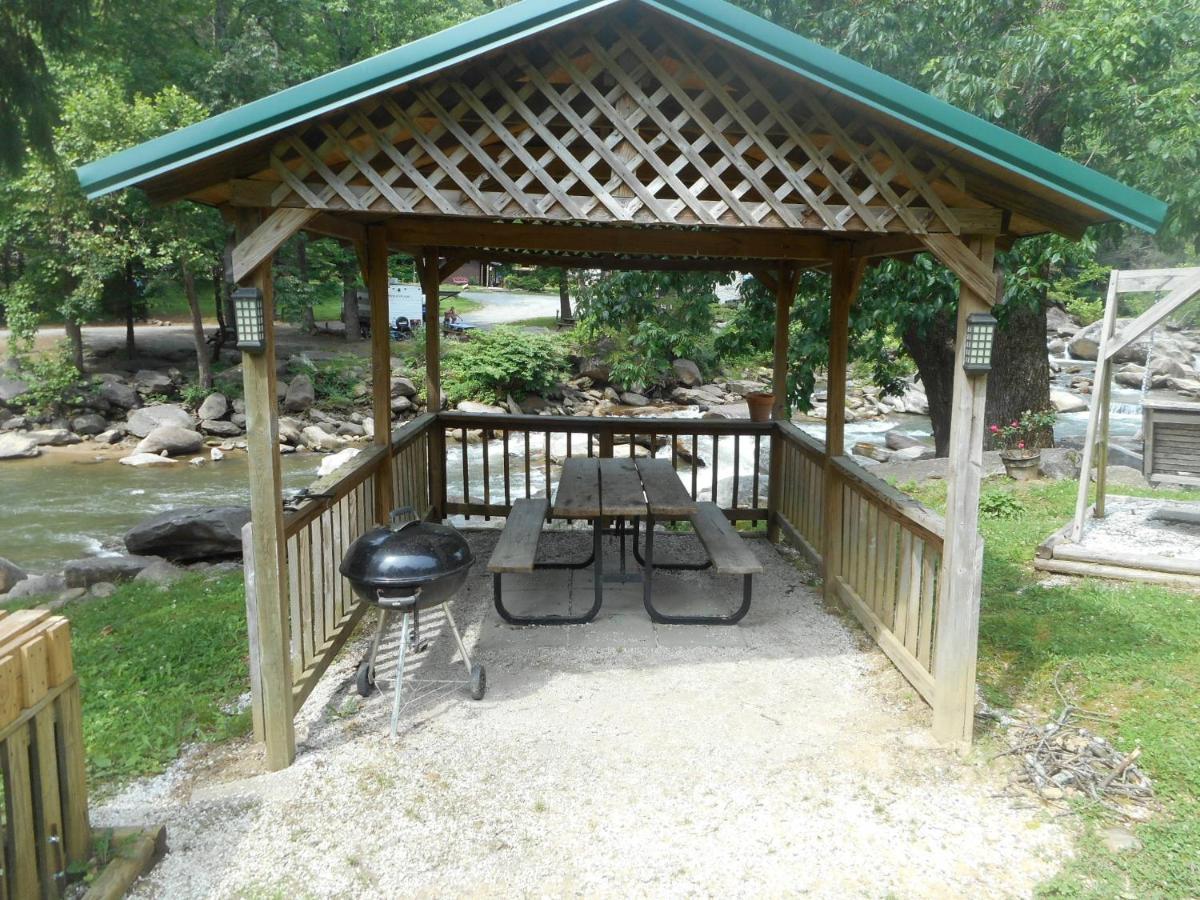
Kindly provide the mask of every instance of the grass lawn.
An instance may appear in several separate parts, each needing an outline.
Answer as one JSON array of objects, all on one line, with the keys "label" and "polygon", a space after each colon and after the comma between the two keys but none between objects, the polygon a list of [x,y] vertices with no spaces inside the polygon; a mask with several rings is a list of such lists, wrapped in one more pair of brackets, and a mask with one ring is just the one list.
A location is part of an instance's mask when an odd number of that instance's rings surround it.
[{"label": "grass lawn", "polygon": [[[1144,748],[1140,764],[1153,779],[1161,809],[1153,821],[1132,828],[1145,846],[1137,853],[1114,856],[1101,845],[1096,833],[1110,822],[1083,809],[1084,834],[1075,859],[1041,891],[1046,897],[1200,897],[1200,670],[1200,595],[1143,584],[1072,578],[1048,578],[1030,565],[1036,545],[1073,515],[1076,482],[1019,484],[997,477],[984,482],[984,505],[1004,510],[1006,494],[1019,504],[1008,518],[984,516],[985,561],[980,631],[979,681],[989,701],[1008,707],[1028,705],[1048,713],[1062,707],[1050,680],[1062,668],[1061,684],[1075,695],[1080,706],[1113,715],[1109,736],[1121,749]],[[936,482],[920,489],[899,485],[932,507],[944,508],[945,484]],[[1197,495],[1127,489],[1128,494],[1196,499]]]},{"label": "grass lawn", "polygon": [[183,744],[194,741],[216,741],[247,732],[250,721],[249,710],[230,714],[222,712],[248,689],[245,605],[241,574],[236,573],[209,580],[194,574],[164,590],[153,584],[131,583],[121,585],[112,597],[64,607],[61,612],[70,619],[74,660],[81,686],[86,755],[93,787],[163,770],[178,754]]}]

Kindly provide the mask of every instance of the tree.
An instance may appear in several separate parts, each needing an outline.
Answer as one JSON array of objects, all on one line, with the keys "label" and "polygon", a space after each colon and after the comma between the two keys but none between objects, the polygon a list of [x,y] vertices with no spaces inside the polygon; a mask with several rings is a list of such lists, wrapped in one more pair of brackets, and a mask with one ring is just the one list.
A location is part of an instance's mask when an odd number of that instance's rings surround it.
[{"label": "tree", "polygon": [[558,270],[558,289],[560,305],[560,317],[563,322],[568,322],[572,320],[573,316],[570,299],[568,276],[568,271],[564,267]]}]

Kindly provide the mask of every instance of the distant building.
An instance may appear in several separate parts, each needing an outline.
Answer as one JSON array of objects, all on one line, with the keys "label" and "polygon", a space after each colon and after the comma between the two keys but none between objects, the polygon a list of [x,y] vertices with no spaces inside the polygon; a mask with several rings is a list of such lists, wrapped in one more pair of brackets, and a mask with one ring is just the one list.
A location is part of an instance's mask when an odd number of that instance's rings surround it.
[{"label": "distant building", "polygon": [[460,266],[446,279],[446,283],[457,284],[470,284],[490,287],[499,286],[498,264],[477,260],[473,260],[464,263]]}]

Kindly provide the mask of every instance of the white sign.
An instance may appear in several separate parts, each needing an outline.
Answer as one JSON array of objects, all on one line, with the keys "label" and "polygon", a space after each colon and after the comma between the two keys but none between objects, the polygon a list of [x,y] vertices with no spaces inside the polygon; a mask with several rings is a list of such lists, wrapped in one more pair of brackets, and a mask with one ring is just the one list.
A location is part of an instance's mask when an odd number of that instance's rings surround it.
[{"label": "white sign", "polygon": [[396,281],[390,281],[388,298],[389,316],[389,324],[394,323],[397,318],[402,316],[412,321],[419,321],[423,319],[424,296],[420,285],[414,284],[403,284]]}]

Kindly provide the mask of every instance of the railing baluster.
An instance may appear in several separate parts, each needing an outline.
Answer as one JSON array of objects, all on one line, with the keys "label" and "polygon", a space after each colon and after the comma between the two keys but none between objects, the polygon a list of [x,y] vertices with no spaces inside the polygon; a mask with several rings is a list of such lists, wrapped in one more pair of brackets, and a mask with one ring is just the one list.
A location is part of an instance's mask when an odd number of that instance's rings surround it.
[{"label": "railing baluster", "polygon": [[548,429],[544,435],[544,464],[545,486],[545,495],[548,499],[552,496],[551,487],[551,433]]},{"label": "railing baluster", "polygon": [[511,498],[509,446],[509,429],[504,429],[502,433],[503,465],[504,495],[506,508],[511,509],[512,503]]},{"label": "railing baluster", "polygon": [[463,503],[469,507],[464,514],[465,518],[469,520],[471,516],[469,510],[470,498],[468,457],[467,429],[464,425],[461,431],[462,467],[463,485]]},{"label": "railing baluster", "polygon": [[698,443],[699,435],[693,432],[691,444],[691,495],[694,500],[698,499],[698,478],[699,460]]},{"label": "railing baluster", "polygon": [[714,433],[712,437],[712,448],[711,501],[715,503],[719,503],[718,494],[718,469],[719,447],[719,435]]},{"label": "railing baluster", "polygon": [[527,429],[524,433],[524,458],[523,462],[524,466],[525,496],[527,499],[531,497],[531,487],[530,483],[531,479],[530,446],[530,433]]},{"label": "railing baluster", "polygon": [[761,435],[757,434],[754,437],[754,460],[752,490],[752,508],[756,509],[760,508],[759,499],[759,489],[761,450]]},{"label": "railing baluster", "polygon": [[[490,429],[485,429],[482,434],[482,461],[483,483],[483,501],[485,509],[490,505],[490,456],[489,449],[492,433]],[[484,515],[484,520],[489,521],[491,517],[489,513],[485,511]]]}]

